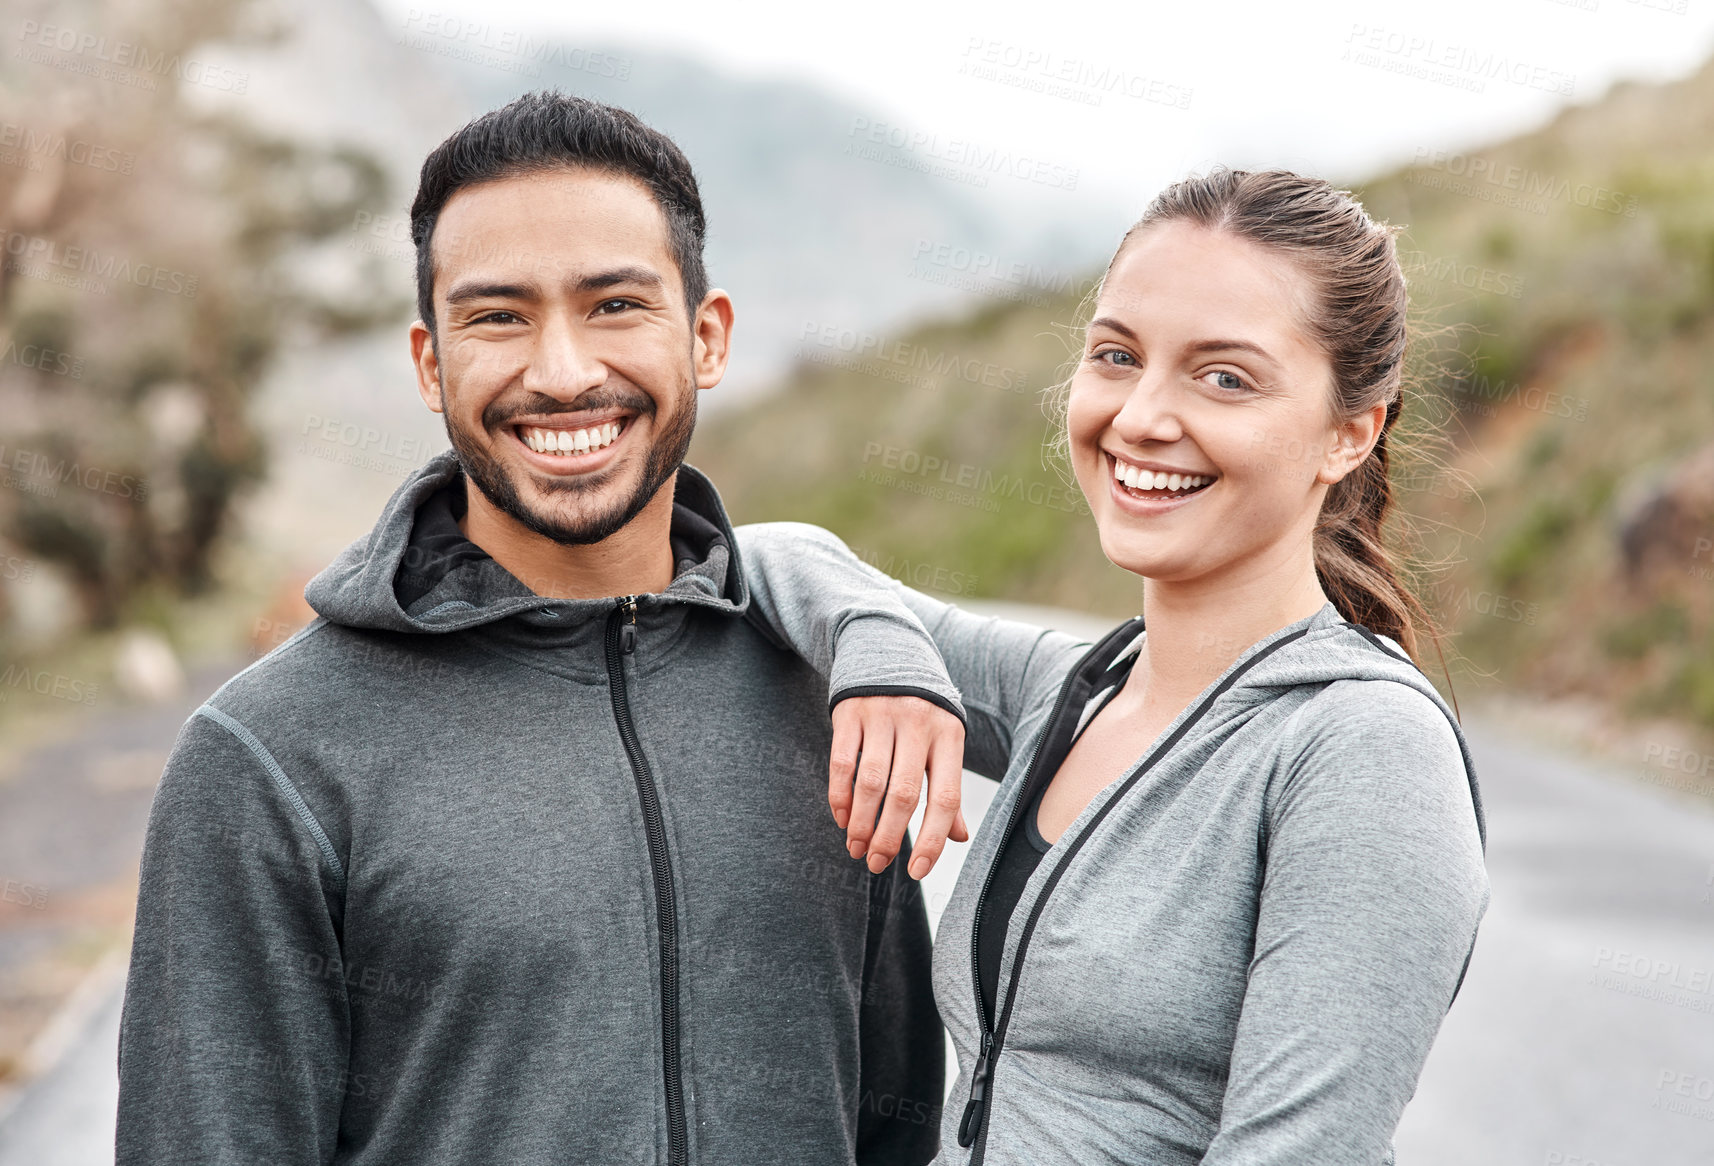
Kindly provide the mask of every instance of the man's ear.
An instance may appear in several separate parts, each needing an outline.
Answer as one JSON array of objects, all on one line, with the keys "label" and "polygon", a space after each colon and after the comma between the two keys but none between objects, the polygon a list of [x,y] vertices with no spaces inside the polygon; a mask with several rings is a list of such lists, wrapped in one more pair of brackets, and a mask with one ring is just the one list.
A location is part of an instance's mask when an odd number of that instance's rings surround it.
[{"label": "man's ear", "polygon": [[723,376],[728,362],[730,342],[734,319],[734,307],[730,296],[721,289],[713,289],[705,297],[693,320],[693,366],[697,389],[708,389],[717,385]]},{"label": "man's ear", "polygon": [[1331,484],[1337,482],[1351,472],[1367,458],[1378,441],[1384,426],[1388,405],[1381,401],[1335,428],[1333,444],[1316,479]]},{"label": "man's ear", "polygon": [[412,323],[409,330],[412,361],[415,370],[419,395],[430,410],[437,413],[444,413],[444,408],[435,339],[426,325],[419,320]]}]

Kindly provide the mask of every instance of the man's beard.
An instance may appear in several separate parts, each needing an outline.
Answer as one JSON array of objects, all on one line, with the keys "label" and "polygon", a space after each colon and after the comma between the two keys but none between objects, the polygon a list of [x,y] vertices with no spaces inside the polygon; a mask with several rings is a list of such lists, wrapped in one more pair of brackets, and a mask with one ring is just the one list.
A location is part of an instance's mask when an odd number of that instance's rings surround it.
[{"label": "man's beard", "polygon": [[[601,513],[566,522],[532,509],[525,503],[515,482],[474,436],[454,421],[454,409],[443,412],[448,438],[464,471],[489,502],[531,531],[562,545],[587,545],[600,542],[628,524],[649,502],[684,461],[694,430],[697,403],[695,385],[687,385],[686,400],[669,428],[658,433],[647,454],[642,476],[631,496],[617,501]],[[652,421],[659,415],[655,401],[643,392],[627,388],[593,390],[576,398],[576,411],[618,408],[634,411],[626,424],[626,432],[645,416]],[[493,403],[484,411],[481,422],[490,435],[505,427],[512,417],[571,412],[560,400],[538,393],[528,393],[514,403]],[[542,488],[553,495],[597,495],[604,484],[580,480],[549,479]]]}]

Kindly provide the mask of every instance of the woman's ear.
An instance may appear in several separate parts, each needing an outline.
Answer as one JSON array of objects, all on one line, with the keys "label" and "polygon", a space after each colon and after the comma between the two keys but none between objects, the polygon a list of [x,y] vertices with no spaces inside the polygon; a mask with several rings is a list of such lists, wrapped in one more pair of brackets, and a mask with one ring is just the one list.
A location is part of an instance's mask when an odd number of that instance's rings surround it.
[{"label": "woman's ear", "polygon": [[1316,480],[1330,485],[1342,479],[1364,461],[1372,451],[1384,428],[1388,406],[1383,400],[1351,418],[1336,428],[1333,443]]}]

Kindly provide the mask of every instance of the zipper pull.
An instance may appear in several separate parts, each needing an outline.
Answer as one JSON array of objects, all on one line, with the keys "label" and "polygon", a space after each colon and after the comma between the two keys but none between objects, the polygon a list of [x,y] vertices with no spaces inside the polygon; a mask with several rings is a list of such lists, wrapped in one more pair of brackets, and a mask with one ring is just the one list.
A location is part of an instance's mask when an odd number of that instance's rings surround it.
[{"label": "zipper pull", "polygon": [[979,1057],[972,1074],[969,1099],[961,1120],[958,1135],[958,1143],[961,1148],[968,1148],[973,1144],[982,1124],[986,1095],[992,1074],[992,1064],[990,1058],[992,1039],[990,1032],[984,1031]]},{"label": "zipper pull", "polygon": [[628,621],[620,626],[620,644],[622,653],[628,655],[633,653],[636,647],[637,635],[636,615],[637,611],[636,595],[624,597],[620,602],[620,609],[629,616]]}]

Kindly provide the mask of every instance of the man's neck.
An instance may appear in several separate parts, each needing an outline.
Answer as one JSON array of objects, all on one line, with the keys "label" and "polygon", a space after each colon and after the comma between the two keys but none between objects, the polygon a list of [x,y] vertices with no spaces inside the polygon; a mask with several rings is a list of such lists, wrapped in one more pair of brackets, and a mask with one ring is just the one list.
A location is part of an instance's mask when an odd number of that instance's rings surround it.
[{"label": "man's neck", "polygon": [[675,570],[670,535],[676,473],[631,521],[599,543],[572,546],[560,544],[523,526],[466,482],[467,509],[459,524],[462,533],[538,596],[565,599],[585,599],[661,592],[671,583]]}]

